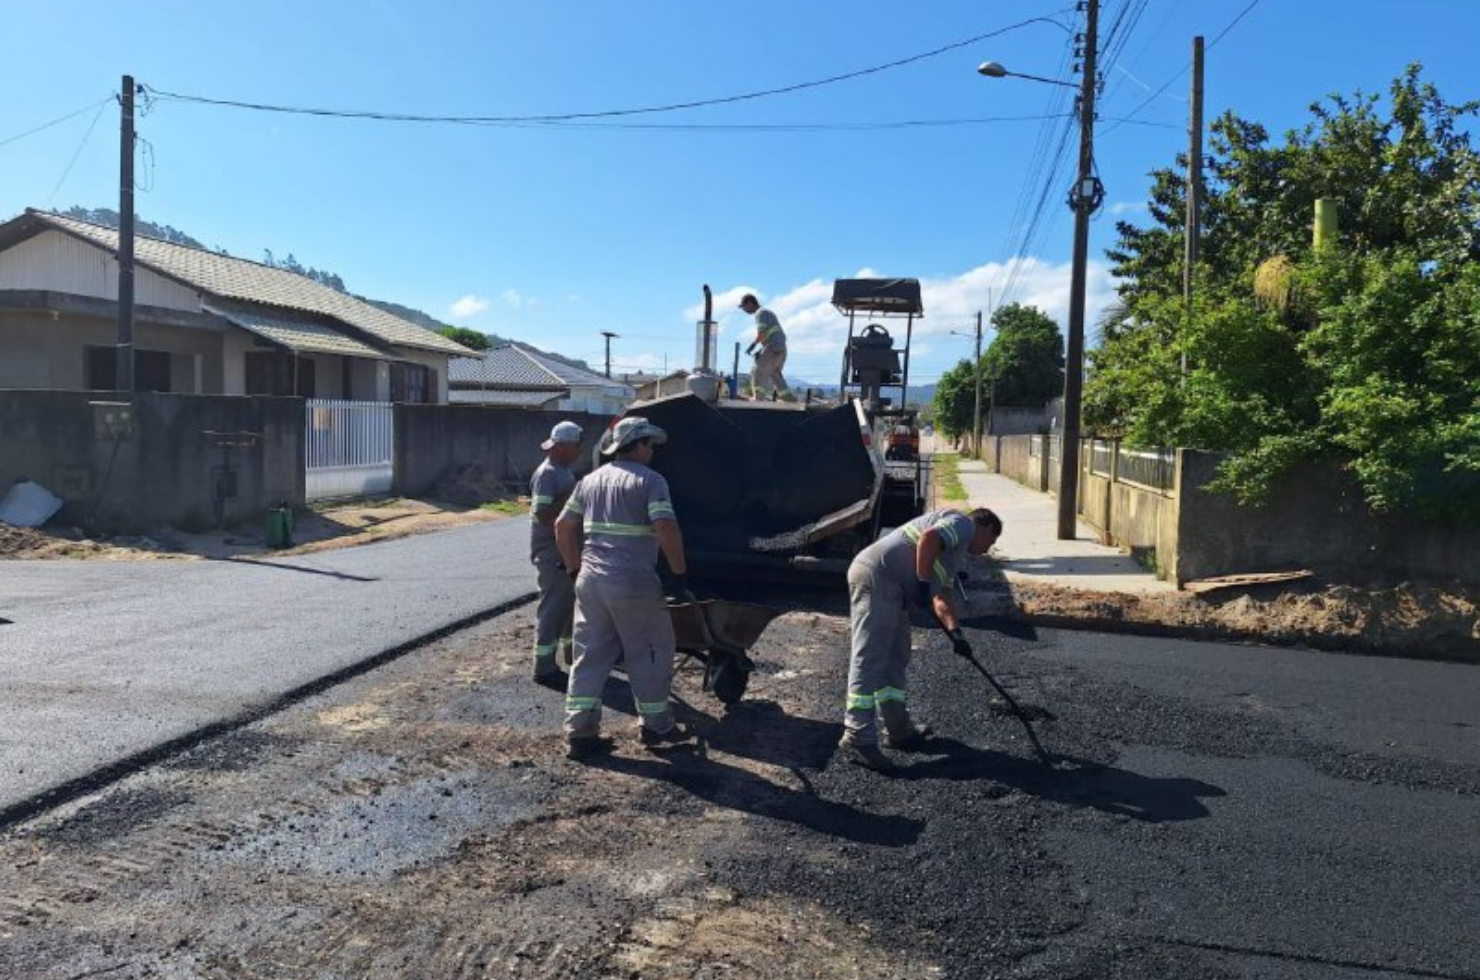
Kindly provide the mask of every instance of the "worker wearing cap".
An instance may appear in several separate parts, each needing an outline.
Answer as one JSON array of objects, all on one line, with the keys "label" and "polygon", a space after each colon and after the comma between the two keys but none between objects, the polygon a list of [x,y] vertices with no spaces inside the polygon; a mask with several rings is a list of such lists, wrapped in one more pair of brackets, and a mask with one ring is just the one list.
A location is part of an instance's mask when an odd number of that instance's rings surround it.
[{"label": "worker wearing cap", "polygon": [[561,653],[568,659],[571,651],[575,599],[574,586],[561,559],[555,539],[555,522],[576,484],[571,465],[578,459],[583,432],[575,422],[563,421],[555,425],[541,447],[547,455],[531,477],[531,560],[537,571],[538,596],[533,669],[535,681],[564,690],[566,677],[559,667]]},{"label": "worker wearing cap", "polygon": [[[641,741],[650,747],[670,744],[688,737],[676,724],[670,700],[676,642],[663,592],[683,592],[686,567],[682,538],[665,478],[649,467],[656,445],[666,442],[666,432],[643,417],[622,418],[608,434],[601,453],[615,458],[578,483],[556,523],[556,540],[567,569],[576,576],[575,657],[569,680],[564,727],[570,758],[582,759],[610,749],[611,742],[599,736],[603,690],[612,667],[622,658],[640,721]],[[660,581],[656,564],[660,550],[671,571],[667,582]]]},{"label": "worker wearing cap", "polygon": [[907,706],[907,673],[911,655],[910,601],[930,610],[950,635],[955,653],[968,657],[971,650],[960,629],[952,592],[960,567],[968,555],[985,554],[1001,535],[1002,522],[994,512],[981,507],[968,513],[950,509],[927,513],[890,532],[858,554],[851,564],[847,576],[850,592],[851,648],[847,701],[840,752],[846,760],[873,769],[891,769],[894,763],[879,748],[877,720],[884,722],[886,745],[905,750],[916,748],[930,736],[930,729],[912,723]]},{"label": "worker wearing cap", "polygon": [[786,336],[774,312],[762,307],[754,295],[746,293],[738,307],[755,318],[756,336],[746,351],[756,356],[751,379],[751,397],[756,400],[769,399],[773,391],[777,397],[790,401],[791,396],[781,373],[787,357]]}]

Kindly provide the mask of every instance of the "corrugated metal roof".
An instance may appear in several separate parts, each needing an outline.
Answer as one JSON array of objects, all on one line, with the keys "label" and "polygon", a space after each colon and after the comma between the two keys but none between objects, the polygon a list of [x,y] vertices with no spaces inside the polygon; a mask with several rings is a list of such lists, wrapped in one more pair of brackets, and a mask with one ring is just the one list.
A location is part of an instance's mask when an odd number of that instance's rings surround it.
[{"label": "corrugated metal roof", "polygon": [[269,315],[259,311],[224,305],[206,304],[205,309],[257,335],[299,352],[328,354],[386,360],[394,359],[394,355],[347,336],[331,327],[301,319]]},{"label": "corrugated metal roof", "polygon": [[[386,312],[366,302],[289,271],[152,238],[135,237],[135,262],[217,297],[247,301],[331,317],[387,343],[457,355],[468,355],[468,349],[427,329]],[[46,223],[116,253],[118,247],[117,230],[42,211],[31,210],[27,213]]]},{"label": "corrugated metal roof", "polygon": [[530,408],[551,407],[570,394],[568,390],[540,391],[464,389],[449,389],[448,399],[450,404],[468,404]]},{"label": "corrugated metal roof", "polygon": [[449,360],[449,384],[482,384],[525,389],[548,389],[556,387],[603,387],[631,392],[631,386],[541,355],[534,351],[515,343],[492,348],[480,358],[453,358]]}]

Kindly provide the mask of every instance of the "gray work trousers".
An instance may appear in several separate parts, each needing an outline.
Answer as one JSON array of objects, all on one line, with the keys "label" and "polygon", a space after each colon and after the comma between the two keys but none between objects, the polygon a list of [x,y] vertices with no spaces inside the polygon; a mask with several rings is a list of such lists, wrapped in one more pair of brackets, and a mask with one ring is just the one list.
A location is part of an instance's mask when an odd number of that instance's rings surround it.
[{"label": "gray work trousers", "polygon": [[911,655],[911,627],[908,614],[906,587],[881,567],[856,559],[850,566],[847,577],[850,595],[851,649],[843,742],[867,746],[878,743],[877,715],[892,741],[906,739],[913,730],[907,707],[907,673]]},{"label": "gray work trousers", "polygon": [[789,392],[781,372],[786,360],[786,350],[777,351],[762,350],[756,357],[751,376],[751,395],[755,399],[769,398],[773,388],[779,394],[784,395]]},{"label": "gray work trousers", "polygon": [[573,582],[557,556],[540,555],[532,559],[537,572],[538,598],[536,610],[536,628],[533,649],[535,677],[545,676],[557,672],[562,652],[568,659],[572,644],[575,601],[575,590]]},{"label": "gray work trousers", "polygon": [[595,737],[600,728],[603,689],[617,658],[622,658],[641,725],[657,734],[669,732],[675,724],[670,698],[675,656],[675,636],[656,573],[615,578],[594,576],[583,570],[575,583],[574,662],[568,684],[564,728],[568,738]]}]

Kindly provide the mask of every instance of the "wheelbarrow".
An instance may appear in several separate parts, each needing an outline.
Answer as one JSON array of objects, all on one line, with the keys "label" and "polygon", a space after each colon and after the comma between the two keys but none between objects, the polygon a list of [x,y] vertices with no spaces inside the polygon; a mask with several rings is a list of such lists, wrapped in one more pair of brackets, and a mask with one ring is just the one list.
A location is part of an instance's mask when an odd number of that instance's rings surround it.
[{"label": "wheelbarrow", "polygon": [[674,630],[677,650],[702,662],[705,666],[703,689],[712,692],[724,704],[736,704],[743,698],[755,665],[746,652],[757,641],[771,621],[781,614],[782,610],[762,605],[721,600],[705,600],[670,604],[668,608]]}]

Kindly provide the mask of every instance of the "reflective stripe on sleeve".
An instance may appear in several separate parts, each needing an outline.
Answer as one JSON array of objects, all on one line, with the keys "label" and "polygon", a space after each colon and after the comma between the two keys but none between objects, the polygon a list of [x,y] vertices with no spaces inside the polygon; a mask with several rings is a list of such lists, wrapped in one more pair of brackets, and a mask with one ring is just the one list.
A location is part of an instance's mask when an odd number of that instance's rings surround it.
[{"label": "reflective stripe on sleeve", "polygon": [[672,503],[665,501],[655,501],[648,504],[648,513],[651,519],[675,519],[675,513]]}]

